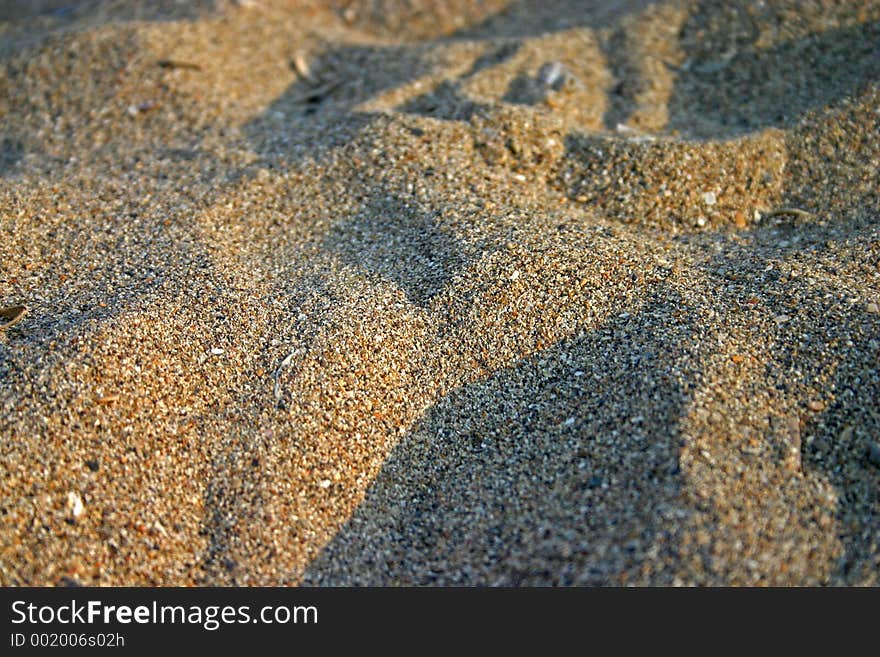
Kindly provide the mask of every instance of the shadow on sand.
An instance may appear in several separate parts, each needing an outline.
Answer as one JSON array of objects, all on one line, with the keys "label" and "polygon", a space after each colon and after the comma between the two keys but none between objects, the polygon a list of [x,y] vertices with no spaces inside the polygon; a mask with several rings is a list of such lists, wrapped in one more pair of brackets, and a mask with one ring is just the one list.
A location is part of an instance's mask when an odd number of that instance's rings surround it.
[{"label": "shadow on sand", "polygon": [[[674,381],[690,325],[687,315],[670,302],[649,302],[637,317],[614,319],[583,337],[564,340],[476,383],[451,392],[398,444],[358,510],[308,569],[303,584],[421,585],[434,584],[602,584],[636,581],[658,583],[671,581],[666,565],[677,567],[677,532],[690,512],[678,498],[683,483],[678,463],[680,439],[676,426],[689,397]],[[652,327],[667,326],[663,341],[656,341]],[[627,398],[622,391],[639,391]]]}]

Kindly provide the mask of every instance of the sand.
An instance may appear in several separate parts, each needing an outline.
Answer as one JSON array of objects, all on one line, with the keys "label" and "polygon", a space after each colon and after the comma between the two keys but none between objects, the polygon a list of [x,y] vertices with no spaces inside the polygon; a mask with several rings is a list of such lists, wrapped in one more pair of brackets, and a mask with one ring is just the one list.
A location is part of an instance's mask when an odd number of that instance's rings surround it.
[{"label": "sand", "polygon": [[2,585],[714,585],[880,585],[880,4],[873,2],[520,1],[426,0],[132,2],[49,0],[0,4],[0,307],[26,306],[27,314],[0,332],[0,579]]}]

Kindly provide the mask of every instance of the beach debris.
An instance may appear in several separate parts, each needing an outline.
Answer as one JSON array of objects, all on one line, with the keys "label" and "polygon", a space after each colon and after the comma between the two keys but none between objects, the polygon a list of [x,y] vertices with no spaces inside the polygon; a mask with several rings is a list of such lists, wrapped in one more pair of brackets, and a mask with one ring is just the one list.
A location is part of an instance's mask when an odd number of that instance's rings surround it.
[{"label": "beach debris", "polygon": [[290,102],[294,104],[309,103],[314,103],[319,102],[332,91],[342,84],[340,80],[331,80],[331,81],[297,95],[290,99]]},{"label": "beach debris", "polygon": [[704,203],[708,206],[714,206],[717,202],[717,197],[715,193],[711,191],[709,191],[702,194],[702,199]]},{"label": "beach debris", "polygon": [[738,53],[737,49],[732,49],[722,54],[719,59],[696,63],[689,60],[682,65],[679,70],[685,71],[692,71],[700,74],[704,74],[708,75],[718,73],[727,68]]},{"label": "beach debris", "polygon": [[280,402],[282,394],[279,379],[282,370],[289,365],[294,356],[300,353],[300,349],[296,349],[288,354],[281,362],[273,375],[274,387],[274,394],[276,402]]},{"label": "beach debris", "polygon": [[866,455],[869,462],[875,466],[880,467],[880,444],[869,440],[866,444]]},{"label": "beach debris", "polygon": [[880,313],[880,306],[876,303],[872,302],[867,304],[865,308],[867,313],[876,314]]},{"label": "beach debris", "polygon": [[564,86],[568,72],[564,65],[557,61],[546,62],[538,71],[537,78],[541,85],[558,90]]},{"label": "beach debris", "polygon": [[200,71],[202,70],[201,65],[189,62],[180,61],[168,59],[161,59],[157,61],[157,65],[162,68],[169,69],[184,69]]},{"label": "beach debris", "polygon": [[111,404],[119,400],[120,397],[117,393],[112,395],[107,395],[97,399],[96,403],[100,405],[106,405]]},{"label": "beach debris", "polygon": [[788,449],[786,459],[789,465],[795,470],[800,470],[802,466],[801,455],[802,445],[802,441],[800,429],[800,423],[797,417],[788,417],[786,420],[786,426],[788,435],[786,441]]},{"label": "beach debris", "polygon": [[333,69],[324,69],[316,73],[310,64],[306,54],[298,50],[291,59],[289,64],[306,87],[302,92],[289,98],[289,102],[293,104],[310,103],[319,103],[336,88],[342,84],[343,80],[335,76]]},{"label": "beach debris", "polygon": [[0,330],[7,329],[23,319],[27,312],[27,308],[22,305],[15,305],[17,306],[0,307]]},{"label": "beach debris", "polygon": [[744,212],[737,210],[734,215],[734,224],[737,228],[742,229],[747,227],[747,222]]},{"label": "beach debris", "polygon": [[624,123],[617,123],[615,129],[617,133],[625,137],[629,141],[635,143],[646,143],[656,141],[656,137],[653,135],[645,133],[636,128]]},{"label": "beach debris", "polygon": [[158,107],[159,103],[153,100],[147,100],[139,103],[135,103],[128,106],[127,111],[129,115],[136,116],[142,113],[145,113]]},{"label": "beach debris", "polygon": [[291,66],[300,78],[315,85],[316,81],[311,72],[308,61],[303,53],[297,52],[291,60]]},{"label": "beach debris", "polygon": [[345,21],[350,24],[356,20],[358,16],[357,11],[353,5],[349,4],[342,12],[342,16]]},{"label": "beach debris", "polygon": [[564,65],[556,60],[543,64],[537,73],[536,80],[540,86],[556,91],[560,91],[566,88],[571,89],[581,86],[580,80]]},{"label": "beach debris", "polygon": [[739,51],[735,46],[723,53],[716,59],[699,61],[692,57],[687,59],[680,64],[667,60],[663,60],[663,64],[671,71],[677,73],[695,73],[705,75],[710,75],[719,73],[727,68],[739,53]]},{"label": "beach debris", "polygon": [[69,517],[73,522],[80,517],[84,511],[84,505],[82,499],[78,493],[74,491],[70,491],[67,495],[66,502],[66,509]]},{"label": "beach debris", "polygon": [[167,536],[167,531],[158,519],[153,522],[149,525],[147,529],[149,534],[153,536]]},{"label": "beach debris", "polygon": [[210,349],[210,353],[213,355],[222,355],[225,351],[221,348],[216,348],[216,347]]},{"label": "beach debris", "polygon": [[785,206],[787,207],[780,207],[761,214],[761,219],[768,219],[780,216],[788,215],[803,218],[811,218],[813,215],[809,212],[798,208]]}]

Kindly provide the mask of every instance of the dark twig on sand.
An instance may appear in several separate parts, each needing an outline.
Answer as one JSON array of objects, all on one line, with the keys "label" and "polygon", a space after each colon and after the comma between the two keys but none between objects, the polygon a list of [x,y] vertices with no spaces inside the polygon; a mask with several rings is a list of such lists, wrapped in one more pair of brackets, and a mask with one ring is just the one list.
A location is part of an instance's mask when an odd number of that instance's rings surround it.
[{"label": "dark twig on sand", "polygon": [[194,63],[178,61],[167,59],[162,59],[157,62],[158,67],[169,69],[186,69],[199,71],[203,70],[201,66]]}]

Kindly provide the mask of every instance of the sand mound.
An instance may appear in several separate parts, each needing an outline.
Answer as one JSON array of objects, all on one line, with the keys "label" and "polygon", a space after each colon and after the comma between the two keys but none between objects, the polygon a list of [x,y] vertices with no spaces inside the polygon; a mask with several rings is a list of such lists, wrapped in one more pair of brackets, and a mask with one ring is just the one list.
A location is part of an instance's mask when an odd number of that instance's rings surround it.
[{"label": "sand mound", "polygon": [[27,305],[28,315],[0,333],[0,581],[4,584],[599,584],[878,584],[880,354],[880,112],[880,8],[877,3],[727,2],[430,1],[129,3],[93,1],[71,9],[59,2],[6,4],[0,22],[0,307]]}]

